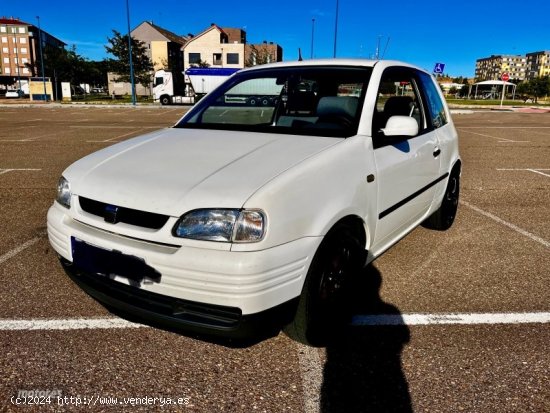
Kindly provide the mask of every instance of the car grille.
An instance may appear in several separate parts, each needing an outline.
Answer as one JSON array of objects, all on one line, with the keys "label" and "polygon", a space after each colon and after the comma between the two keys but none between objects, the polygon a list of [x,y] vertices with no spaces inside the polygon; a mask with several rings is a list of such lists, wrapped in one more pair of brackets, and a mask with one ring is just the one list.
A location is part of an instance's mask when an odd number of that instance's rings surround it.
[{"label": "car grille", "polygon": [[[160,229],[165,225],[169,218],[169,216],[132,209],[123,207],[119,207],[80,196],[79,199],[80,207],[87,213],[102,217],[108,222],[115,224],[115,223],[122,222],[128,224],[151,229]],[[117,212],[113,212],[115,207]]]}]

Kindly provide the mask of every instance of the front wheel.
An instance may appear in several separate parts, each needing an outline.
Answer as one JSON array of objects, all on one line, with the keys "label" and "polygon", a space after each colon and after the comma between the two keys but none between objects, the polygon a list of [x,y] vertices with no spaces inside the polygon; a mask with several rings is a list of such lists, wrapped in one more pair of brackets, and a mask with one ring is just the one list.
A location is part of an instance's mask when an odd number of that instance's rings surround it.
[{"label": "front wheel", "polygon": [[346,296],[350,282],[359,272],[362,266],[363,248],[356,231],[348,225],[343,224],[333,229],[325,238],[316,253],[314,257],[307,275],[294,320],[285,328],[285,332],[293,339],[299,342],[314,346],[321,346],[325,344],[331,332],[346,321],[347,313]]},{"label": "front wheel", "polygon": [[452,225],[455,219],[458,207],[460,187],[460,167],[456,166],[451,172],[440,208],[421,224],[426,228],[443,231],[449,229]]},{"label": "front wheel", "polygon": [[160,103],[163,105],[167,105],[171,104],[171,100],[169,96],[165,95],[160,98]]}]

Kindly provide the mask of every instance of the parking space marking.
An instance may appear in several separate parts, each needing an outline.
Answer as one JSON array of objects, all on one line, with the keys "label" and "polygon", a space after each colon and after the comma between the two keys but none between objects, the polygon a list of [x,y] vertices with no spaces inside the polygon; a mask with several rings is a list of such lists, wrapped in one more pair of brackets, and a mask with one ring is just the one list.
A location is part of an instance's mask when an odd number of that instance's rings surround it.
[{"label": "parking space marking", "polygon": [[142,128],[114,137],[110,139],[104,140],[89,140],[85,142],[91,142],[98,143],[96,142],[105,143],[114,143],[118,142],[118,139],[122,138],[141,132],[145,130]]},{"label": "parking space marking", "polygon": [[548,177],[550,177],[550,174],[548,174],[541,171],[550,171],[550,169],[542,168],[497,168],[498,171],[527,171],[538,174]]},{"label": "parking space marking", "polygon": [[304,402],[304,409],[305,413],[316,413],[320,411],[320,398],[322,387],[323,375],[323,365],[320,357],[318,348],[308,346],[298,343],[297,346],[298,356],[303,384]]},{"label": "parking space marking", "polygon": [[504,138],[497,137],[489,135],[476,132],[469,131],[467,130],[463,130],[464,128],[460,127],[462,128],[457,128],[458,131],[462,131],[471,134],[479,136],[486,137],[493,139],[495,139],[500,143],[527,143],[531,141],[524,141],[512,140]]},{"label": "parking space marking", "polygon": [[531,313],[465,313],[461,314],[457,313],[441,314],[402,314],[380,315],[357,315],[352,318],[352,326],[380,326],[403,325],[411,326],[426,325],[484,325],[507,324],[528,324],[550,323],[550,312],[535,312]]},{"label": "parking space marking", "polygon": [[521,228],[513,224],[506,221],[491,213],[483,210],[473,205],[468,202],[461,200],[460,203],[465,206],[509,228],[515,231],[548,248],[550,247],[550,242]]},{"label": "parking space marking", "polygon": [[31,168],[12,168],[6,169],[0,168],[0,175],[5,174],[10,172],[19,171],[41,171],[41,169]]},{"label": "parking space marking", "polygon": [[38,319],[14,320],[0,319],[0,330],[6,331],[21,330],[25,331],[40,330],[64,330],[87,329],[100,329],[123,328],[145,328],[145,325],[130,322],[123,319],[110,317],[108,318],[87,318],[65,319]]},{"label": "parking space marking", "polygon": [[32,246],[41,240],[46,234],[45,232],[27,241],[15,248],[0,256],[0,264],[2,264],[20,253],[26,249]]}]

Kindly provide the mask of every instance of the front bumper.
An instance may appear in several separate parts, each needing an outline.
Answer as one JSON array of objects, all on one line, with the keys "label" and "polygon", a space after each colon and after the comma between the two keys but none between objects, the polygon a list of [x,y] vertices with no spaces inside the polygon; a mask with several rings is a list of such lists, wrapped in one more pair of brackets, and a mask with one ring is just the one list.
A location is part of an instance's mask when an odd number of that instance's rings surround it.
[{"label": "front bumper", "polygon": [[[48,234],[51,245],[60,256],[67,271],[78,284],[100,301],[117,307],[116,302],[124,302],[125,311],[137,314],[143,311],[165,315],[169,313],[151,302],[161,303],[164,297],[175,302],[175,307],[181,304],[178,300],[188,303],[187,308],[204,305],[210,308],[205,313],[224,320],[227,314],[233,314],[228,318],[229,328],[234,328],[237,319],[261,313],[291,301],[300,295],[305,277],[315,251],[321,241],[321,237],[308,237],[265,250],[249,252],[243,252],[158,244],[122,236],[84,224],[68,216],[66,209],[54,202],[48,213]],[[73,266],[73,254],[72,237],[93,246],[144,260],[145,265],[160,273],[159,279],[136,282],[125,277],[112,275],[105,277],[90,274],[89,268]],[[120,299],[120,297],[140,296],[150,294],[154,299]],[[192,316],[186,317],[184,321],[191,324]],[[222,315],[212,310],[221,307]]]}]

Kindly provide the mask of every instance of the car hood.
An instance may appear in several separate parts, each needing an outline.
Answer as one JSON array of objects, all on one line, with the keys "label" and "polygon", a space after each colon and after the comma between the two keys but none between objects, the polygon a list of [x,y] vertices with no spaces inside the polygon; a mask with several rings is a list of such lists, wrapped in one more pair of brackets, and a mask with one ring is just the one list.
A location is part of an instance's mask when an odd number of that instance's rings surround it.
[{"label": "car hood", "polygon": [[64,176],[69,180],[73,194],[120,206],[174,216],[179,216],[186,211],[198,208],[240,208],[254,192],[276,176],[307,158],[343,140],[334,138],[243,132],[169,128],[120,143],[92,154],[76,162],[64,172]]}]

